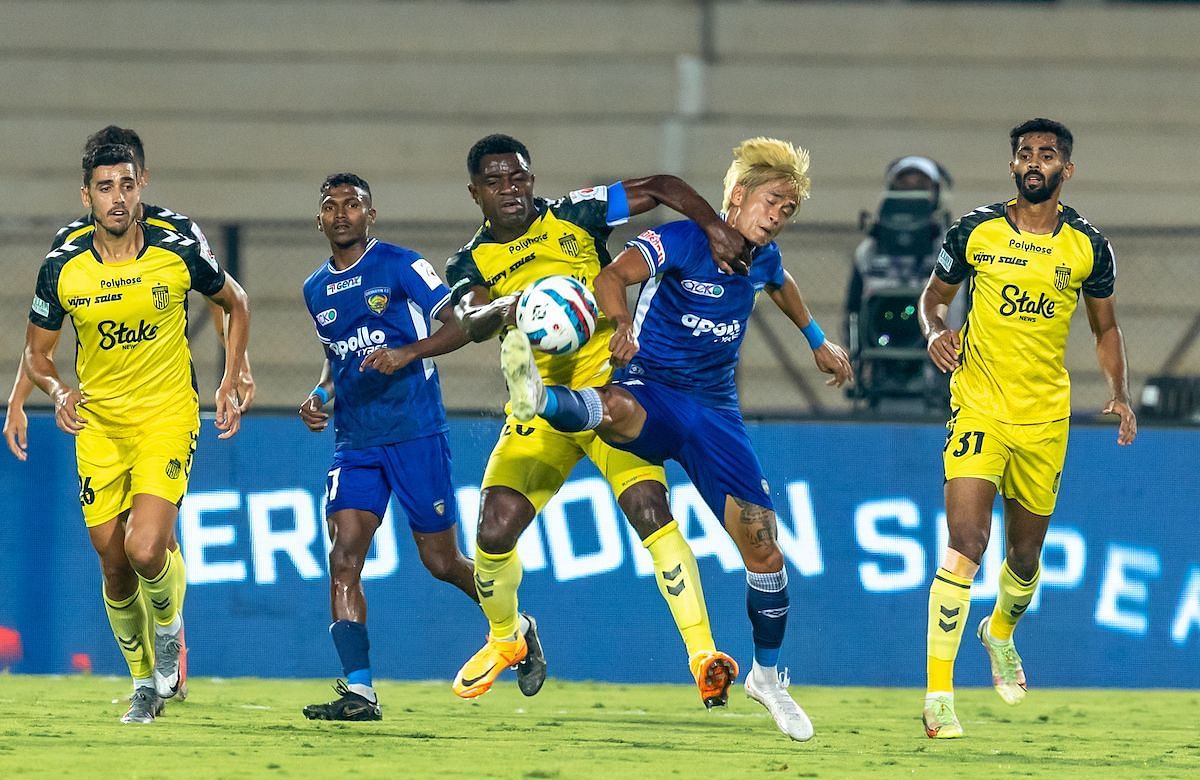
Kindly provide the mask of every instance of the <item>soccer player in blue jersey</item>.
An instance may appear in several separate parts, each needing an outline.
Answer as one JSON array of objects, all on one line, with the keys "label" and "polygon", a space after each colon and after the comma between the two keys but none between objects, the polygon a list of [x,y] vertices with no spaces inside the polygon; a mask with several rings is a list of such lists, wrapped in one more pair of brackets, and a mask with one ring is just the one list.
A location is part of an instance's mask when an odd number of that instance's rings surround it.
[{"label": "soccer player in blue jersey", "polygon": [[[336,449],[328,472],[326,517],[333,545],[329,555],[332,623],[330,631],[347,680],[334,686],[340,699],[303,708],[306,718],[328,720],[379,720],[382,714],[372,684],[361,572],[372,540],[393,493],[406,512],[423,565],[437,578],[454,585],[477,602],[472,565],[459,551],[456,536],[456,506],[445,417],[437,371],[431,358],[457,349],[469,341],[454,320],[449,291],[430,264],[417,253],[370,237],[375,215],[368,183],[352,172],[330,175],[322,185],[318,225],[329,241],[332,255],[304,283],[304,299],[326,353],[322,377],[298,412],[311,431],[324,431],[330,416],[322,409],[336,396],[334,415]],[[529,623],[525,640],[538,650],[518,672],[533,676],[539,688],[545,670],[535,627]],[[442,325],[430,336],[432,321]]]},{"label": "soccer player in blue jersey", "polygon": [[[723,274],[715,267],[705,235],[693,221],[677,221],[643,232],[595,279],[596,302],[617,327],[610,343],[614,362],[624,367],[607,387],[577,389],[543,385],[525,338],[525,360],[505,364],[514,414],[521,420],[538,414],[562,432],[595,429],[603,440],[652,462],[678,461],[737,544],[747,571],[747,603],[755,650],[754,664],[744,683],[747,694],[766,707],[782,732],[801,742],[812,737],[812,723],[787,691],[787,675],[776,672],[789,604],[787,580],[770,492],[740,415],[735,376],[741,343],[758,294],[764,290],[805,335],[820,371],[833,375],[828,384],[840,386],[853,378],[845,350],[826,339],[804,303],[795,280],[784,269],[775,239],[809,193],[808,153],[784,141],[757,137],[739,144],[725,179],[724,219],[755,246],[747,276]],[[625,296],[626,286],[642,284],[635,316],[631,314]]]}]

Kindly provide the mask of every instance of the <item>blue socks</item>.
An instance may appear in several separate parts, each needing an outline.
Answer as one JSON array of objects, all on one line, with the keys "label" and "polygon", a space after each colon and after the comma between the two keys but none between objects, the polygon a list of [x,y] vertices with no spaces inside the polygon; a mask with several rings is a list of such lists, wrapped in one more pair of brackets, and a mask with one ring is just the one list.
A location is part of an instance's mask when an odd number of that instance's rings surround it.
[{"label": "blue socks", "polygon": [[369,660],[369,640],[365,624],[340,619],[330,625],[330,633],[342,664],[344,674],[349,685],[373,686]]},{"label": "blue socks", "polygon": [[752,627],[755,661],[762,667],[776,667],[785,634],[789,604],[786,568],[777,572],[769,573],[747,572],[747,610]]},{"label": "blue socks", "polygon": [[576,390],[563,386],[546,386],[545,407],[539,413],[542,418],[546,420],[556,429],[563,432],[579,432],[597,428],[603,420],[603,403],[596,388],[587,388]]}]

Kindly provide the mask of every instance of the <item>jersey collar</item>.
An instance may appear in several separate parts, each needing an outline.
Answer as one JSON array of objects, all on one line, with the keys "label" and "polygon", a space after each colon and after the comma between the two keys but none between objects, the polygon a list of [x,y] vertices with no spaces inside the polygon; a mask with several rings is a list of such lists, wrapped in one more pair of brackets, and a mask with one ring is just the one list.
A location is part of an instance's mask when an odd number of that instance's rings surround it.
[{"label": "jersey collar", "polygon": [[334,265],[332,255],[327,259],[327,267],[331,274],[337,275],[348,272],[356,267],[378,242],[377,238],[370,238],[363,252],[351,265],[344,269],[337,269]]}]

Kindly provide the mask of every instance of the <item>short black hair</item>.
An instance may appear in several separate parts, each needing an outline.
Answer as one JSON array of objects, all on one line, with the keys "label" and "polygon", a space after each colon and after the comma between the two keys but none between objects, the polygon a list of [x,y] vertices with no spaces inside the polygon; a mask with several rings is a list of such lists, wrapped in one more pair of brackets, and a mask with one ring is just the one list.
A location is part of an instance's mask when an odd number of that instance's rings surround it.
[{"label": "short black hair", "polygon": [[130,147],[134,153],[137,165],[141,168],[145,168],[145,154],[142,141],[137,133],[131,129],[110,125],[88,136],[84,148],[85,153],[92,149],[102,146],[111,145],[124,145]]},{"label": "short black hair", "polygon": [[371,192],[369,184],[362,178],[354,173],[345,172],[331,174],[325,179],[320,188],[320,194],[322,198],[333,188],[344,185],[350,185],[365,192],[368,198],[371,199]]},{"label": "short black hair", "polygon": [[532,163],[531,156],[526,146],[518,140],[506,134],[491,134],[477,141],[470,149],[467,158],[467,167],[469,175],[474,176],[481,172],[481,164],[483,157],[490,155],[505,154],[520,154],[528,164]]},{"label": "short black hair", "polygon": [[83,182],[85,186],[90,185],[94,171],[97,167],[127,163],[134,165],[135,171],[138,167],[135,151],[129,145],[119,144],[107,144],[93,147],[85,151],[82,160]]},{"label": "short black hair", "polygon": [[1070,161],[1073,147],[1073,133],[1063,124],[1054,120],[1039,117],[1026,121],[1015,127],[1010,132],[1012,154],[1015,156],[1021,136],[1033,133],[1050,133],[1055,135],[1062,154],[1065,160]]}]

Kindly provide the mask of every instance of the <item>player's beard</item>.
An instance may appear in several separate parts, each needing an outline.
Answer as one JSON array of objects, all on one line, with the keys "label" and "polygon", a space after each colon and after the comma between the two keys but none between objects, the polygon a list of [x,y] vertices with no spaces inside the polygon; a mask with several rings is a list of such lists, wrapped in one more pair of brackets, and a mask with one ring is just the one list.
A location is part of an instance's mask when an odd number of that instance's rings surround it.
[{"label": "player's beard", "polygon": [[1035,187],[1026,187],[1023,176],[1016,179],[1018,191],[1023,199],[1033,204],[1039,204],[1048,200],[1058,188],[1062,176],[1061,171],[1050,175],[1042,174],[1042,185]]}]

